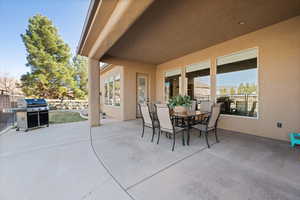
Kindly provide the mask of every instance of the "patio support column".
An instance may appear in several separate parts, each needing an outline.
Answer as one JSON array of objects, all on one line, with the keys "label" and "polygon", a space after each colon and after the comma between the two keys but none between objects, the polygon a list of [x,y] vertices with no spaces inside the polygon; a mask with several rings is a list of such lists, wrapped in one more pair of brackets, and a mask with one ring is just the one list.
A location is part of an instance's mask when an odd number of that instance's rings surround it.
[{"label": "patio support column", "polygon": [[187,86],[187,82],[186,75],[185,67],[182,67],[181,70],[181,78],[179,79],[180,83],[179,82],[180,86],[180,92],[179,90],[180,95],[187,95],[187,88],[186,90]]},{"label": "patio support column", "polygon": [[91,127],[100,126],[100,68],[99,61],[91,58],[89,58],[88,61],[88,113],[89,123]]},{"label": "patio support column", "polygon": [[211,92],[210,90],[211,100],[211,101],[216,102],[216,86],[217,88],[216,83],[217,79],[216,81],[217,67],[216,58],[213,58],[211,63],[210,74]]}]

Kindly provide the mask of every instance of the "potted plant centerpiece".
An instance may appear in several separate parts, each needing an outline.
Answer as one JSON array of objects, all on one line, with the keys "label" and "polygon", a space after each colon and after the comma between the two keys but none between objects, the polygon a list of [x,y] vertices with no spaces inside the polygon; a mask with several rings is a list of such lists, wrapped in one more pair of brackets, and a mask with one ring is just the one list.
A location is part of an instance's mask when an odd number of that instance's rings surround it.
[{"label": "potted plant centerpiece", "polygon": [[185,96],[179,95],[174,97],[169,100],[169,105],[172,109],[173,107],[174,112],[180,113],[184,113],[187,112],[188,107],[192,106],[191,105],[191,100],[189,96]]}]

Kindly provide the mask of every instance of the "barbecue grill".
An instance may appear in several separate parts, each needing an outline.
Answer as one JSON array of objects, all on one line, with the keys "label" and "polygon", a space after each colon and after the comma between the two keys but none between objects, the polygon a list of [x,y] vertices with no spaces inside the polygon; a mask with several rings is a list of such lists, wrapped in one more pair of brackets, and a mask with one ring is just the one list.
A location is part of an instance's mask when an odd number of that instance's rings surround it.
[{"label": "barbecue grill", "polygon": [[45,99],[21,99],[17,101],[17,106],[18,108],[16,109],[17,115],[17,130],[22,130],[26,131],[32,128],[34,128],[44,126],[49,126],[49,109],[47,103]]}]

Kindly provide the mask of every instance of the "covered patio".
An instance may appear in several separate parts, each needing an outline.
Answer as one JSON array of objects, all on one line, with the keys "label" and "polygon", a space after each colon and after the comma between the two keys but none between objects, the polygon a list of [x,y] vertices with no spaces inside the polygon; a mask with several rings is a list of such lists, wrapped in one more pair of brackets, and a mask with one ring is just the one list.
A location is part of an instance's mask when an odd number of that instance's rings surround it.
[{"label": "covered patio", "polygon": [[[110,168],[115,179],[131,199],[297,199],[299,195],[299,179],[295,174],[299,167],[298,149],[291,149],[288,145],[289,133],[300,131],[299,121],[300,75],[300,0],[283,1],[265,0],[245,1],[241,0],[225,1],[190,0],[186,1],[120,0],[91,1],[91,3],[77,53],[89,57],[89,123],[95,138],[106,135],[106,123],[101,126],[100,111],[108,115],[124,122],[112,128],[108,138],[113,139],[111,143],[96,140],[93,144],[94,149]],[[203,138],[198,137],[199,133],[192,129],[190,146],[177,145],[174,152],[168,151],[171,141],[163,136],[159,145],[149,142],[151,133],[140,139],[141,125],[137,120],[139,116],[138,104],[167,104],[173,97],[188,95],[198,103],[205,100],[212,104],[223,103],[218,129],[220,134],[220,143],[214,144],[208,149]],[[210,134],[209,142],[215,141]],[[117,129],[125,124],[129,126]],[[178,135],[177,144],[181,140]],[[105,64],[100,67],[100,62]]]},{"label": "covered patio", "polygon": [[[174,152],[170,152],[170,140],[163,136],[159,145],[150,142],[151,138],[151,130],[146,130],[144,138],[140,138],[141,130],[140,121],[136,120],[123,122],[112,120],[102,120],[103,126],[92,129],[92,142],[97,156],[101,158],[106,166],[128,194],[127,194],[115,183],[95,157],[90,145],[89,134],[89,124],[85,122],[53,125],[46,129],[39,129],[21,134],[12,130],[1,136],[0,161],[1,165],[0,175],[1,199],[105,199],[124,200],[133,198],[137,200],[164,199],[168,200],[191,199],[265,199],[280,200],[285,199],[294,200],[300,197],[300,178],[296,175],[300,169],[299,160],[299,148],[291,149],[288,143],[224,130],[220,130],[220,143],[212,144],[212,148],[207,149],[204,138],[198,138],[198,131],[191,134],[192,139],[189,147],[178,145]],[[209,140],[214,141],[213,137]]]},{"label": "covered patio", "polygon": [[[222,110],[220,119],[219,128],[254,135],[287,141],[290,132],[299,132],[300,106],[298,102],[300,95],[300,70],[299,65],[300,41],[298,36],[300,32],[300,0],[282,1],[278,0],[256,1],[208,1],[204,0],[174,1],[163,0],[159,1],[145,0],[138,1],[128,0],[124,1],[110,0],[99,1],[95,0],[91,3],[79,44],[77,54],[89,57],[89,119],[91,126],[99,126],[101,122],[99,112],[104,112],[108,115],[120,120],[132,120],[138,117],[138,103],[154,102],[168,103],[169,99],[177,95],[187,95],[199,102],[205,99],[213,103],[223,101],[226,105]],[[106,63],[99,68],[101,62]]]}]

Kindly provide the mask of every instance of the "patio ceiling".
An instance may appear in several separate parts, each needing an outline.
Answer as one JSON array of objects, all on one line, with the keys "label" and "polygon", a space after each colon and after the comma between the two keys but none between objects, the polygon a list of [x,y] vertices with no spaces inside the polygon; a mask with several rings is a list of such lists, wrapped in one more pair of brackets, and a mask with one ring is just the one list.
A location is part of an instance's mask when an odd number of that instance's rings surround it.
[{"label": "patio ceiling", "polygon": [[154,2],[136,21],[129,29],[106,53],[102,59],[113,57],[138,61],[155,64],[159,64],[167,61],[211,46],[216,44],[279,22],[300,14],[300,0],[253,0],[249,1],[241,0],[228,0],[224,1],[216,0],[160,0]]}]

